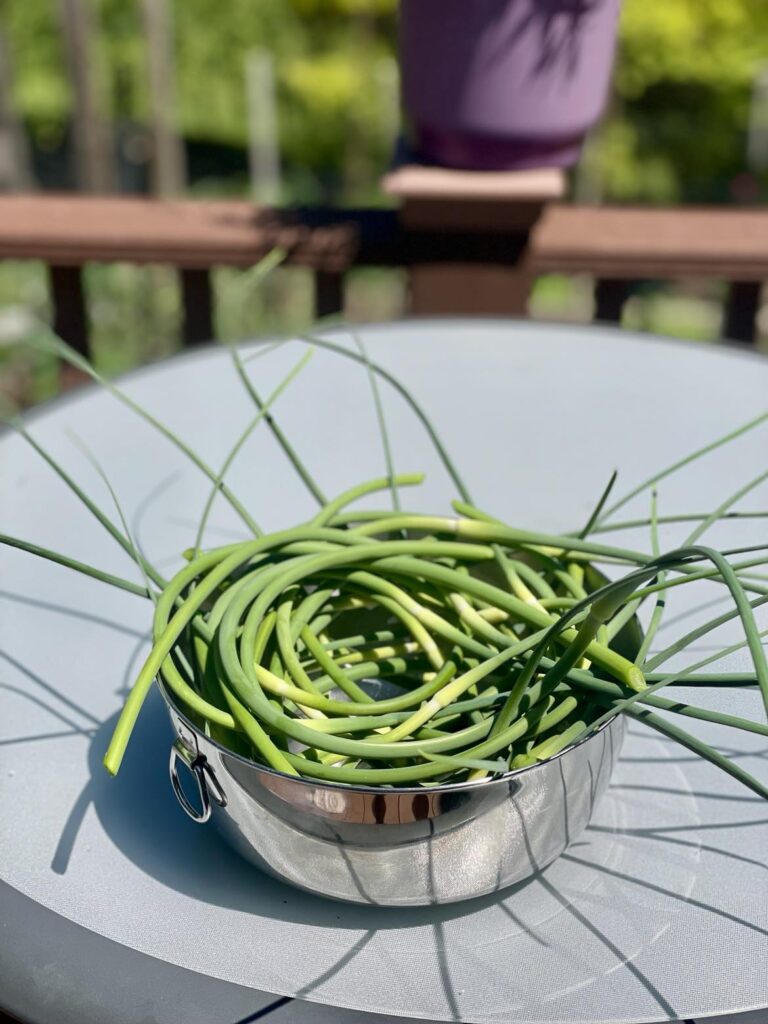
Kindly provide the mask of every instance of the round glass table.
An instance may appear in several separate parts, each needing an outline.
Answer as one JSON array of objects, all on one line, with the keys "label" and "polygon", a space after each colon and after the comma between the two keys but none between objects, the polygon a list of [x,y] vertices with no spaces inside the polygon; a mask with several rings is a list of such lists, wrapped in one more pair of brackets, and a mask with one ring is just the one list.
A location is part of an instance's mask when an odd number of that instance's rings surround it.
[{"label": "round glass table", "polygon": [[[617,768],[589,828],[559,860],[524,884],[472,902],[408,910],[338,904],[285,887],[242,861],[210,830],[188,820],[176,805],[166,774],[171,730],[158,695],[148,701],[118,778],[108,779],[100,763],[121,702],[146,650],[152,610],[146,600],[0,545],[0,1008],[33,1024],[302,1022],[471,1021],[477,1024],[622,1024],[711,1018],[755,1024],[768,1021],[768,883],[768,804],[663,737],[631,723]],[[371,358],[402,379],[427,410],[478,504],[516,525],[561,532],[584,522],[614,468],[620,470],[617,494],[768,407],[768,360],[733,348],[668,341],[602,329],[454,320],[398,323],[359,329]],[[28,431],[112,517],[116,516],[104,482],[77,441],[85,442],[109,477],[135,541],[167,575],[190,545],[211,485],[190,461],[114,395],[89,386],[28,415]],[[329,495],[384,472],[384,458],[365,367],[320,348],[273,409],[279,424]],[[254,410],[225,347],[214,345],[132,373],[119,385],[218,469]],[[131,562],[43,459],[16,433],[0,437],[2,530],[118,574],[137,578]],[[308,518],[316,505],[263,423],[231,465],[230,486],[266,530]],[[707,512],[765,466],[768,430],[764,424],[659,483],[660,513]],[[408,508],[447,511],[453,489],[414,413],[393,388],[380,385],[396,469],[428,472],[424,487],[408,493]],[[766,778],[765,738],[697,722],[690,730],[721,747],[755,775]],[[263,343],[243,346],[247,371],[266,395],[295,362],[305,342],[296,340],[266,352]],[[678,588],[658,642],[715,613],[722,595],[713,588],[690,598]],[[711,542],[720,547],[765,541],[765,520],[729,520],[712,527]],[[218,501],[205,540],[211,546],[245,535],[225,503]],[[739,714],[759,714],[756,693],[737,688],[706,699]],[[627,521],[649,515],[646,490],[625,508]],[[630,527],[612,537],[649,548],[646,532]],[[690,527],[673,523],[663,528],[663,545],[670,548]],[[323,335],[356,352],[354,339],[341,329]],[[744,507],[765,509],[768,490],[763,484]],[[747,655],[737,652],[727,665],[746,669]],[[705,636],[686,660],[709,651]]]}]

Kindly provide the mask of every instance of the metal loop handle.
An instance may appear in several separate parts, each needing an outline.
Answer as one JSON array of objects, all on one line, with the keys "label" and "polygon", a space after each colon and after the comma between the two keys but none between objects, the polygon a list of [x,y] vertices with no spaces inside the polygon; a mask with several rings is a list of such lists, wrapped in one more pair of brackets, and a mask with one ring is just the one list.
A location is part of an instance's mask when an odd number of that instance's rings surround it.
[{"label": "metal loop handle", "polygon": [[[222,807],[226,806],[226,797],[214,773],[203,754],[193,755],[180,739],[176,739],[171,747],[169,765],[170,781],[178,802],[186,814],[196,823],[205,824],[211,816],[211,797]],[[200,810],[191,803],[184,792],[179,778],[177,764],[179,759],[194,777],[197,787],[200,800]]]}]

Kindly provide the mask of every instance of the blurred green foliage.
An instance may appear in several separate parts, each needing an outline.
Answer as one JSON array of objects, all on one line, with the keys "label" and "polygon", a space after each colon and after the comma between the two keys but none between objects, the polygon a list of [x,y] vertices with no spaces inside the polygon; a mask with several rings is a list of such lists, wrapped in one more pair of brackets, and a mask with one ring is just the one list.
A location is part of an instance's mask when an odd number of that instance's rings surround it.
[{"label": "blurred green foliage", "polygon": [[[287,182],[286,198],[372,201],[375,185],[391,154],[397,96],[394,56],[396,49],[396,0],[226,0],[174,0],[179,124],[187,139],[244,147],[248,131],[243,65],[250,49],[263,47],[275,55],[280,141]],[[734,179],[743,169],[752,78],[768,56],[768,4],[763,0],[624,0],[613,99],[603,126],[593,139],[584,165],[591,189],[601,197],[655,201],[729,200]],[[71,102],[57,22],[57,0],[12,0],[6,7],[7,29],[16,58],[15,98],[41,147],[54,146],[61,137]],[[91,0],[100,28],[97,58],[110,115],[122,122],[141,124],[147,113],[145,58],[139,0]]]},{"label": "blurred green foliage", "polygon": [[663,4],[642,0],[624,0],[612,108],[597,137],[597,157],[603,194],[608,198],[656,201],[725,201],[734,198],[733,182],[745,169],[750,100],[755,73],[768,67],[768,5],[762,0],[664,0]]},{"label": "blurred green foliage", "polygon": [[[196,193],[234,194],[248,189],[243,153],[247,141],[246,62],[249,51],[265,49],[274,56],[285,201],[381,202],[377,181],[390,160],[397,127],[396,0],[169,0],[173,9],[179,126],[189,144],[241,153],[238,171],[222,169],[192,183]],[[591,138],[576,174],[576,193],[582,198],[656,202],[729,201],[743,197],[757,199],[768,183],[744,175],[750,100],[755,75],[768,67],[768,0],[623,0],[618,56],[608,113]],[[178,283],[170,268],[117,265],[87,267],[85,281],[95,359],[105,372],[115,373],[177,349],[181,311]],[[66,135],[73,100],[60,33],[60,0],[0,0],[0,30],[8,33],[14,64],[14,99],[41,154],[56,156]],[[141,0],[88,0],[99,28],[93,57],[107,115],[129,133],[147,123],[149,102]],[[50,318],[45,268],[39,264],[0,262],[0,391],[24,405],[56,393],[57,375],[54,364],[14,345],[30,317]],[[293,332],[312,320],[312,283],[306,270],[282,268],[265,288],[255,288],[250,272],[219,267],[214,273],[218,337],[225,340],[272,331]],[[672,285],[634,295],[625,309],[625,326],[698,339],[715,339],[720,329],[722,286],[711,282],[694,294]],[[346,314],[351,321],[389,319],[402,313],[406,283],[401,271],[367,269],[353,272],[347,281]],[[546,277],[536,283],[530,302],[531,316],[588,322],[593,315],[592,282],[587,278]],[[761,347],[768,343],[764,322]]]}]

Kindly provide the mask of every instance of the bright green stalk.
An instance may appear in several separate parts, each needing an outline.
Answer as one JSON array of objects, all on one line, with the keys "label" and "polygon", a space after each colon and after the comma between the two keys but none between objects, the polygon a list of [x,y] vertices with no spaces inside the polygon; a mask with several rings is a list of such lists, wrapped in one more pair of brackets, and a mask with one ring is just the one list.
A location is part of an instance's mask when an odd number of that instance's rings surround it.
[{"label": "bright green stalk", "polygon": [[[331,501],[326,502],[311,522],[315,525],[322,526],[326,525],[336,516],[339,511],[365,495],[381,491],[391,486],[393,482],[398,486],[413,486],[421,484],[425,478],[423,473],[400,474],[395,478],[377,478],[358,485],[343,492]],[[365,535],[369,532],[373,533],[384,532],[379,530],[358,530],[354,532]]]},{"label": "bright green stalk", "polygon": [[412,735],[442,709],[447,707],[483,679],[507,662],[528,650],[536,642],[529,639],[510,647],[490,658],[448,683],[408,719],[393,729],[387,736],[388,742],[394,742],[407,736]]},{"label": "bright green stalk", "polygon": [[298,776],[299,774],[289,758],[275,745],[261,725],[253,717],[248,710],[237,698],[227,685],[222,685],[222,690],[233,717],[258,752],[263,756],[270,767],[289,775]]},{"label": "bright green stalk", "polygon": [[[225,477],[231,465],[243,446],[277,399],[308,363],[313,354],[314,349],[308,349],[303,356],[270,395],[264,405],[252,419],[240,436],[230,451],[217,475],[207,499],[200,520],[194,544],[194,552],[198,553],[202,545],[202,540],[212,507],[216,496],[220,490]],[[257,536],[262,534],[259,529]]]},{"label": "bright green stalk", "polygon": [[714,748],[683,730],[678,726],[645,709],[627,708],[625,713],[674,740],[704,759],[709,761],[764,799],[768,799],[768,787],[742,768],[738,763],[729,759]]},{"label": "bright green stalk", "polygon": [[[206,600],[232,571],[249,558],[247,549],[245,553],[237,552],[222,560],[213,555],[203,556],[197,560],[211,567],[208,576],[198,583],[194,590],[155,639],[154,646],[129,694],[119,717],[104,759],[105,768],[114,776],[118,771],[129,739],[142,705],[156,676],[180,635]],[[181,571],[160,597],[155,614],[156,623],[162,621],[186,585],[194,580],[198,571],[198,565],[194,564]]]},{"label": "bright green stalk", "polygon": [[[583,730],[586,724],[582,721],[577,721],[561,733],[555,736],[548,738],[536,745],[526,754],[517,755],[512,761],[510,768],[515,769],[531,766],[538,762],[551,758],[571,744]],[[568,714],[574,709],[576,702],[564,701],[561,706]],[[558,719],[554,724],[558,724],[566,715],[561,712]]]},{"label": "bright green stalk", "polygon": [[[442,565],[431,563],[416,557],[394,557],[381,558],[373,564],[372,569],[412,572],[437,582],[443,582],[460,587],[466,592],[511,613],[514,617],[527,623],[533,628],[558,627],[552,632],[558,636],[558,642],[570,643],[576,634],[574,630],[563,629],[565,616],[558,620],[532,606],[525,603],[494,586],[473,578],[464,579]],[[611,649],[592,641],[585,652],[589,658],[632,688],[642,686],[642,674],[637,667]],[[584,609],[576,604],[567,614],[572,617]]]},{"label": "bright green stalk", "polygon": [[[611,532],[618,532],[629,529],[638,528],[647,528],[650,524],[650,519],[641,518],[613,523],[607,523],[593,528],[592,532],[599,534]],[[669,524],[689,522],[697,522],[705,519],[711,514],[704,512],[697,512],[683,514],[663,516],[658,518],[658,524]],[[728,512],[719,517],[720,521],[724,521],[736,519],[759,519],[768,518],[768,512],[760,511],[739,511],[735,512]],[[390,513],[379,513],[384,516]]]},{"label": "bright green stalk", "polygon": [[[414,783],[445,774],[445,767],[437,763],[433,763],[396,768],[360,769],[322,765],[317,765],[299,756],[288,754],[288,758],[294,766],[300,767],[302,774],[328,781],[362,785],[393,785]],[[477,758],[484,759],[504,749],[527,732],[530,723],[525,717],[521,717],[502,734],[493,739],[488,739],[462,752],[462,758]]]},{"label": "bright green stalk", "polygon": [[[742,614],[742,610],[738,607],[696,627],[650,659],[645,666],[649,672],[702,636]],[[750,615],[753,609],[765,605],[768,601],[768,595],[748,602]]]},{"label": "bright green stalk", "polygon": [[[127,554],[136,562],[134,546],[105,513],[91,500],[74,480],[53,458],[49,453],[26,429],[21,421],[11,421],[9,425],[19,433],[28,444],[32,447],[78,498]],[[167,581],[159,574],[155,568],[139,556],[144,570],[158,586],[163,587]]]},{"label": "bright green stalk", "polygon": [[321,670],[332,678],[335,684],[354,701],[361,703],[373,703],[373,699],[352,680],[344,670],[340,668],[314,634],[306,625],[302,630],[300,635]]},{"label": "bright green stalk", "polygon": [[695,461],[714,450],[762,424],[768,420],[768,410],[751,419],[744,424],[671,464],[638,485],[605,511],[599,523],[607,519],[637,495],[656,484],[661,480]]},{"label": "bright green stalk", "polygon": [[[90,362],[64,342],[52,334],[47,336],[45,341],[37,340],[35,345],[66,361],[88,375],[102,387],[153,427],[176,447],[212,481],[216,479],[216,474],[191,448],[163,423],[135,402],[111,381],[100,374]],[[258,534],[258,527],[243,505],[226,486],[221,484],[221,492],[251,531]]]},{"label": "bright green stalk", "polygon": [[[158,601],[155,616],[155,640],[153,648],[133,686],[124,705],[104,759],[105,766],[114,775],[118,770],[137,717],[154,679],[177,640],[207,599],[211,596],[230,574],[261,553],[309,532],[294,529],[236,545],[236,550],[231,551],[229,547],[202,555],[181,570],[165,589]],[[169,621],[168,616],[178,597],[194,581],[197,585]],[[199,582],[197,578],[201,571],[207,571],[207,575]],[[324,531],[316,530],[311,535],[324,536]],[[218,709],[212,709],[212,713],[218,713]],[[340,540],[348,541],[342,536]]]},{"label": "bright green stalk", "polygon": [[748,482],[727,498],[689,534],[683,543],[684,547],[696,542],[711,525],[721,519],[726,511],[742,497],[753,490],[761,483],[768,478],[768,470]]},{"label": "bright green stalk", "polygon": [[[637,655],[635,659],[636,664],[643,665],[662,620],[666,604],[666,589],[660,589],[656,598],[649,625],[646,631]],[[652,492],[651,505],[651,521],[650,525],[651,543],[654,558],[658,558],[660,554],[658,531],[657,502],[657,492],[655,487]],[[666,573],[662,572],[657,578],[656,583],[662,586],[666,580]]]},{"label": "bright green stalk", "polygon": [[406,402],[421,423],[442,463],[460,495],[467,503],[472,500],[468,491],[456,467],[439,437],[435,428],[424,411],[405,386],[400,381],[381,366],[370,360],[366,360],[358,353],[354,352],[324,338],[309,335],[302,339],[306,342],[333,352],[344,357],[365,365],[394,388]]},{"label": "bright green stalk", "polygon": [[322,491],[302,462],[260,397],[247,372],[239,352],[236,347],[231,347],[230,352],[239,377],[258,410],[264,412],[265,421],[291,463],[307,488],[320,505],[324,505],[327,500]]},{"label": "bright green stalk", "polygon": [[[299,689],[324,699],[301,665],[293,644],[291,624],[292,600],[285,596],[278,606],[276,621],[276,632],[280,656],[290,677],[292,678]],[[306,704],[305,700],[299,703]]]},{"label": "bright green stalk", "polygon": [[[690,570],[683,566],[679,566],[674,571],[684,572],[684,575],[673,580],[666,579],[662,582],[638,590],[636,596],[643,599],[653,593],[664,591],[677,586],[701,580],[709,580],[721,583],[719,571],[717,568],[696,570]],[[742,578],[746,575],[742,571],[749,567],[766,564],[766,555],[759,557],[732,564],[732,568]],[[744,588],[757,593],[768,594],[768,587],[749,585]]]},{"label": "bright green stalk", "polygon": [[[723,658],[747,645],[748,641],[734,645],[721,651],[716,654],[703,659],[683,670],[676,672],[664,677],[650,685],[644,690],[614,701],[610,710],[593,721],[584,731],[584,735],[608,721],[618,713],[626,710],[652,696],[656,690],[667,686],[676,681],[681,681],[701,667]],[[595,686],[593,679],[585,678],[586,674],[571,671],[570,677],[575,686],[585,686],[588,690],[600,692],[602,688],[601,684]],[[711,722],[717,720],[718,712],[712,712]],[[768,629],[757,636],[768,635]]]},{"label": "bright green stalk", "polygon": [[361,339],[357,334],[352,334],[356,346],[365,363],[371,389],[384,453],[385,463],[391,491],[393,508],[399,511],[400,505],[389,436],[381,398],[379,390],[377,377],[373,370],[367,351]]},{"label": "bright green stalk", "polygon": [[94,455],[81,440],[74,433],[72,437],[76,444],[89,461],[102,480],[109,493],[119,517],[123,530],[123,534],[129,546],[129,553],[141,572],[147,592],[153,602],[157,601],[157,596],[151,585],[149,574],[151,570],[154,576],[159,580],[163,579],[145,558],[134,541],[120,502],[114,489],[104,470]]},{"label": "bright green stalk", "polygon": [[582,530],[578,532],[578,537],[582,539],[586,538],[593,530],[608,499],[612,491],[617,479],[618,471],[614,470],[611,475],[607,484],[598,502]]},{"label": "bright green stalk", "polygon": [[[740,717],[662,697],[653,692],[651,686],[638,697],[637,703],[684,716],[750,732],[768,737],[768,725],[744,719]],[[582,687],[591,693],[595,693],[621,701],[627,694],[619,685],[595,678],[587,684],[575,682],[575,686]],[[671,685],[676,679],[673,677],[656,682],[660,686]],[[591,730],[597,727],[595,723],[590,723],[589,728]],[[609,717],[616,713],[613,708]],[[609,720],[604,716],[603,721]]]},{"label": "bright green stalk", "polygon": [[[730,589],[742,625],[768,711],[768,667],[751,610],[768,597],[768,588],[738,575],[765,558],[731,566],[724,557],[757,549],[743,548],[724,553],[690,545],[663,556],[658,552],[656,509],[652,509],[653,556],[584,539],[600,522],[615,475],[579,538],[512,529],[468,505],[457,505],[466,519],[364,512],[340,515],[345,503],[365,492],[366,484],[328,503],[271,417],[247,376],[238,353],[234,364],[260,411],[213,482],[215,495],[227,468],[256,422],[265,417],[290,461],[323,507],[313,523],[198,556],[166,586],[157,603],[153,648],[128,699],[105,760],[115,772],[142,701],[158,672],[178,699],[202,717],[206,728],[239,730],[230,741],[239,752],[250,741],[259,758],[278,771],[354,784],[413,784],[445,777],[450,771],[495,772],[526,742],[525,764],[555,754],[596,724],[592,707],[571,686],[611,701],[610,716],[623,708],[636,716],[639,703],[764,734],[768,727],[655,696],[652,691],[681,680],[707,685],[697,669],[715,658],[645,684],[640,670],[605,644],[643,597],[698,578],[710,578]],[[400,383],[370,361],[362,345],[356,354],[319,338],[316,343],[365,365],[374,397],[388,472],[395,504],[399,503],[377,379],[388,379],[419,416],[466,502],[470,500],[430,423]],[[364,653],[368,622],[374,634],[396,636],[393,619],[404,623],[417,642],[382,648],[376,635],[371,652],[352,655],[344,669],[328,651],[353,649],[325,636],[351,615],[346,631]],[[585,594],[582,563],[593,561],[636,566],[623,578]],[[402,691],[397,697],[375,702],[355,680],[390,676]],[[764,473],[699,522],[693,540],[768,473]],[[484,568],[468,566],[494,558],[512,592],[483,581]],[[584,656],[618,680],[614,684],[575,667]],[[113,526],[128,553],[140,560],[118,504],[125,534]],[[68,560],[72,567],[119,586],[125,582]],[[563,602],[563,592],[570,597],[559,619],[540,600]],[[344,682],[348,699],[332,700],[326,692]],[[744,683],[731,672],[713,676],[724,685]],[[289,739],[308,745],[304,754],[290,753]],[[566,649],[554,660],[545,654],[552,642]],[[703,573],[690,563],[705,559],[715,566]],[[422,652],[429,654],[437,673],[428,674]],[[509,554],[522,549],[535,568]],[[682,581],[663,579],[669,571],[681,572]],[[762,595],[758,601],[747,601],[747,589]],[[453,653],[446,661],[435,639]],[[626,684],[643,691],[626,698]],[[655,575],[662,585],[642,587]],[[650,638],[637,661],[644,663]],[[367,759],[380,767],[359,767]]]},{"label": "bright green stalk", "polygon": [[64,566],[82,574],[133,594],[147,598],[151,596],[146,587],[113,575],[86,564],[30,542],[4,534],[0,534],[0,545],[11,547]]}]

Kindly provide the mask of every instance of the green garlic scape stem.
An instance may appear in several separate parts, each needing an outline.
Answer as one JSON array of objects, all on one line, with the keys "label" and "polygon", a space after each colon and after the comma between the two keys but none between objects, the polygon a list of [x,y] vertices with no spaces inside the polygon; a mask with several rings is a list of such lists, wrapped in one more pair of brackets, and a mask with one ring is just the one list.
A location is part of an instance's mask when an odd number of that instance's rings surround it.
[{"label": "green garlic scape stem", "polygon": [[[723,553],[697,543],[706,529],[722,519],[765,515],[730,512],[731,506],[768,478],[764,471],[707,514],[658,517],[654,492],[650,520],[629,521],[624,527],[650,524],[652,554],[597,542],[591,536],[620,526],[609,517],[633,495],[768,419],[766,413],[658,473],[605,511],[617,477],[614,473],[582,530],[553,535],[515,528],[477,509],[425,412],[396,378],[370,359],[362,343],[353,351],[319,337],[311,344],[355,361],[366,369],[383,444],[387,476],[360,484],[328,500],[270,413],[272,404],[309,360],[310,349],[264,402],[235,349],[234,368],[258,409],[216,474],[171,431],[59,343],[51,349],[83,368],[159,431],[207,475],[213,484],[188,562],[168,583],[135,547],[119,507],[123,530],[114,524],[21,425],[22,433],[149,578],[141,586],[21,539],[0,535],[1,542],[156,602],[152,647],[123,708],[104,761],[110,773],[118,770],[140,708],[155,678],[161,679],[180,708],[214,739],[281,773],[351,785],[403,786],[480,779],[556,756],[621,712],[677,740],[765,797],[766,787],[718,752],[648,708],[766,735],[767,725],[659,696],[655,691],[667,685],[728,686],[758,685],[768,713],[768,665],[754,613],[768,598],[768,578],[747,571],[766,566],[765,547],[735,548]],[[320,507],[311,522],[265,536],[224,483],[229,468],[262,418]],[[399,488],[421,483],[422,474],[395,474],[378,381],[392,386],[419,418],[460,496],[458,518],[399,511]],[[725,587],[734,607],[676,640],[652,659],[648,654],[668,590],[704,579]],[[663,661],[730,619],[738,619],[744,640],[675,673],[658,670]],[[218,491],[228,499],[256,538],[200,552],[204,526]],[[659,594],[647,639],[628,657],[614,647],[645,597]],[[658,524],[689,519],[697,522],[686,543],[673,552],[659,552]],[[742,646],[751,654],[754,673],[702,673],[698,670]],[[390,489],[394,510],[348,510],[359,498]],[[625,577],[596,585],[590,563],[618,566]],[[735,563],[733,554],[761,554]]]}]

